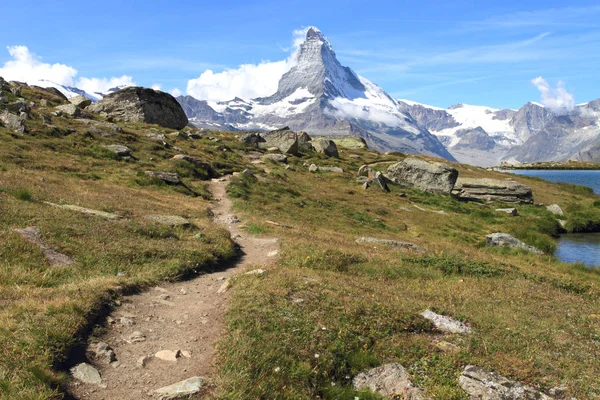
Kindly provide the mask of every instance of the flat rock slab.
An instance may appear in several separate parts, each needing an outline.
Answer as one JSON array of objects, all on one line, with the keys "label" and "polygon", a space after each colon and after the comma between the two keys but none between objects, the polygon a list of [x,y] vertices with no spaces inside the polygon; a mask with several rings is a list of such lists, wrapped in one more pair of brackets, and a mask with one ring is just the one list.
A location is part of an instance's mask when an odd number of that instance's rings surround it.
[{"label": "flat rock slab", "polygon": [[544,254],[542,251],[521,241],[506,233],[497,232],[486,236],[486,246],[507,246],[511,248],[520,248],[532,253],[540,255]]},{"label": "flat rock slab", "polygon": [[424,249],[416,245],[410,243],[393,240],[387,239],[382,239],[371,237],[361,237],[356,240],[357,243],[379,244],[391,247],[395,247],[409,249],[419,253],[425,253]]},{"label": "flat rock slab", "polygon": [[98,370],[91,365],[86,363],[81,363],[70,369],[70,371],[72,376],[81,382],[88,384],[92,384],[99,385],[103,382]]},{"label": "flat rock slab", "polygon": [[504,213],[514,216],[518,216],[518,212],[516,208],[499,208],[494,211]]},{"label": "flat rock slab", "polygon": [[152,221],[163,225],[174,226],[180,226],[187,227],[191,226],[191,222],[185,218],[179,216],[165,215],[149,215],[145,217]]},{"label": "flat rock slab", "polygon": [[159,179],[168,184],[171,184],[176,185],[181,184],[181,182],[179,178],[177,173],[164,172],[146,171],[145,170],[145,174],[150,177]]},{"label": "flat rock slab", "polygon": [[39,246],[44,256],[51,264],[55,266],[60,266],[71,265],[75,262],[72,258],[64,254],[56,252],[47,245],[43,240],[40,232],[40,228],[36,226],[26,227],[28,228],[19,229],[15,229],[15,232],[19,233],[26,241],[33,243]]},{"label": "flat rock slab", "polygon": [[425,318],[431,321],[437,329],[444,332],[462,334],[468,334],[472,333],[472,328],[461,322],[450,317],[438,314],[428,309],[420,314]]},{"label": "flat rock slab", "polygon": [[329,172],[342,173],[344,172],[342,168],[333,166],[328,167],[326,166],[318,166],[312,163],[309,167],[309,171],[312,172]]},{"label": "flat rock slab", "polygon": [[208,386],[208,382],[206,378],[199,376],[194,376],[196,377],[189,378],[183,381],[155,390],[155,394],[159,395],[160,399],[169,399],[186,398],[193,395],[198,393],[204,388]]},{"label": "flat rock slab", "polygon": [[104,145],[100,147],[102,147],[108,150],[116,155],[116,156],[121,157],[130,157],[131,155],[131,149],[125,146],[121,145]]},{"label": "flat rock slab", "polygon": [[353,379],[353,386],[355,390],[369,389],[377,393],[386,398],[400,398],[414,400],[425,400],[423,393],[420,389],[414,387],[404,367],[398,363],[390,363],[359,374]]},{"label": "flat rock slab", "polygon": [[402,161],[392,165],[388,168],[386,176],[391,181],[405,187],[415,187],[421,190],[434,193],[449,195],[454,187],[458,177],[458,171],[446,163],[432,162],[410,157]]},{"label": "flat rock slab", "polygon": [[484,178],[480,179],[472,178],[459,178],[456,183],[451,193],[461,200],[470,201],[495,201],[508,203],[527,204],[532,204],[534,200],[531,188],[518,182],[510,180],[501,180]]},{"label": "flat rock slab", "polygon": [[122,219],[122,217],[116,214],[82,207],[74,205],[67,205],[69,204],[62,205],[56,204],[49,202],[43,202],[46,204],[56,207],[78,212],[89,215],[96,216],[112,220]]},{"label": "flat rock slab", "polygon": [[282,154],[267,154],[261,157],[261,158],[265,160],[271,160],[277,162],[283,163],[287,163],[288,160],[286,155]]},{"label": "flat rock slab", "polygon": [[470,399],[485,400],[551,400],[552,398],[534,389],[515,381],[510,380],[496,373],[487,371],[477,366],[469,365],[465,367],[458,380],[459,386],[468,393]]}]

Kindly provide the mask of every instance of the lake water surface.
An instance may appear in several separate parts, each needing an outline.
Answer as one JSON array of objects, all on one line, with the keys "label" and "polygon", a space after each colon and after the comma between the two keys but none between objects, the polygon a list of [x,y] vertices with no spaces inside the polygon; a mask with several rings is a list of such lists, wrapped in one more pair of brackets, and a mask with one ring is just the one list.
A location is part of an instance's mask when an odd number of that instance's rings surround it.
[{"label": "lake water surface", "polygon": [[[563,234],[559,240],[555,256],[565,262],[572,263],[581,262],[590,267],[600,267],[600,233],[586,233],[582,234]],[[515,170],[510,172],[517,174],[536,177],[554,182],[564,182],[591,187],[595,193],[600,194],[600,170]]]}]

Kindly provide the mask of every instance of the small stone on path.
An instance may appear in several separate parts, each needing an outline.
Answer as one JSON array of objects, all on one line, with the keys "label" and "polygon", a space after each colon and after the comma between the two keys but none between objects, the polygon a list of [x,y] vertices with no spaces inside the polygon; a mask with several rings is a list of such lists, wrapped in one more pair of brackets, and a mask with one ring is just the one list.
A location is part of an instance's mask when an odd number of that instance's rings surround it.
[{"label": "small stone on path", "polygon": [[102,383],[102,379],[97,369],[91,365],[86,363],[80,363],[74,367],[70,370],[73,377],[78,380],[84,383],[91,384],[99,385]]},{"label": "small stone on path", "polygon": [[208,383],[206,378],[200,376],[196,376],[174,384],[157,389],[154,393],[158,394],[161,400],[183,398],[187,398],[195,394],[199,393],[202,389],[206,387]]},{"label": "small stone on path", "polygon": [[176,362],[181,355],[181,353],[179,350],[175,351],[167,350],[162,350],[155,353],[154,357],[163,361]]},{"label": "small stone on path", "polygon": [[229,288],[230,284],[230,280],[228,278],[221,286],[216,292],[220,294],[226,292]]}]

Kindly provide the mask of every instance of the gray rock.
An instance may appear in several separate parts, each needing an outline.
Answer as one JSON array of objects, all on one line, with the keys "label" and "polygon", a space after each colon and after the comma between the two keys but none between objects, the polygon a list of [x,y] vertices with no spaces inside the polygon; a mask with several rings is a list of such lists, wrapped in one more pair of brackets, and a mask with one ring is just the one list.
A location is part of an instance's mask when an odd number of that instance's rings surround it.
[{"label": "gray rock", "polygon": [[329,157],[339,158],[338,150],[336,144],[331,140],[321,138],[312,141],[311,143],[316,152],[322,153]]},{"label": "gray rock", "polygon": [[472,201],[494,201],[510,203],[525,204],[533,204],[534,201],[531,188],[518,182],[510,180],[500,180],[484,178],[480,179],[470,178],[458,178],[452,194],[461,200]]},{"label": "gray rock", "polygon": [[198,167],[208,171],[212,171],[212,167],[209,163],[202,161],[199,159],[188,155],[182,154],[178,154],[172,157],[173,160],[183,160],[191,163]]},{"label": "gray rock", "polygon": [[305,132],[301,131],[299,132],[298,133],[298,145],[300,150],[310,151],[314,149],[311,143],[311,137]]},{"label": "gray rock", "polygon": [[174,351],[170,350],[161,350],[154,354],[155,359],[156,358],[164,361],[173,362],[177,362],[178,358],[182,357],[181,356],[181,352],[178,350]]},{"label": "gray rock", "polygon": [[157,389],[154,393],[164,400],[168,399],[187,398],[200,392],[200,391],[208,386],[208,381],[206,378],[199,376],[195,376],[169,386],[164,387]]},{"label": "gray rock", "polygon": [[254,177],[254,174],[248,169],[244,169],[241,173],[242,176],[247,177]]},{"label": "gray rock", "polygon": [[168,146],[165,135],[161,134],[151,133],[149,133],[144,136],[152,140],[154,140],[166,146]]},{"label": "gray rock", "polygon": [[130,343],[146,342],[146,337],[142,332],[138,331],[135,331],[128,337],[127,342]]},{"label": "gray rock", "polygon": [[329,167],[323,166],[316,166],[315,164],[311,164],[309,167],[309,171],[311,172],[315,172],[319,171],[324,172],[328,172],[343,173],[343,169],[339,167],[335,167],[333,166]]},{"label": "gray rock", "polygon": [[413,385],[408,374],[403,366],[398,363],[390,363],[359,374],[353,380],[353,388],[358,391],[364,389],[368,389],[388,399],[397,398],[401,398],[409,400],[421,400],[426,399],[422,391]]},{"label": "gray rock", "polygon": [[379,244],[391,247],[396,247],[408,249],[412,250],[419,253],[423,253],[426,251],[419,246],[410,243],[399,241],[387,239],[382,239],[371,237],[361,237],[356,240],[357,243]]},{"label": "gray rock", "polygon": [[91,351],[96,359],[101,361],[107,364],[117,361],[116,355],[111,347],[107,344],[103,342],[98,342],[93,346]]},{"label": "gray rock", "polygon": [[55,114],[61,116],[61,115],[65,115],[77,118],[81,116],[81,109],[75,105],[73,104],[63,104],[65,105],[60,105],[54,108],[56,109]]},{"label": "gray rock", "polygon": [[375,177],[366,181],[363,186],[365,190],[372,186],[376,186],[378,187],[385,192],[389,192],[391,191],[388,186],[387,184],[387,180],[381,172],[376,172]]},{"label": "gray rock", "polygon": [[181,184],[181,181],[176,173],[165,172],[145,171],[145,174],[150,177],[159,179],[168,184],[171,184],[176,185]]},{"label": "gray rock", "polygon": [[247,145],[255,147],[259,147],[260,143],[265,143],[267,141],[263,138],[257,133],[247,133],[249,134],[242,135],[239,139],[241,142]]},{"label": "gray rock", "polygon": [[271,160],[276,162],[287,163],[288,160],[286,155],[282,154],[267,154],[263,156],[262,155],[262,159],[267,160]]},{"label": "gray rock", "polygon": [[298,142],[298,135],[286,127],[281,129],[273,131],[259,134],[265,141],[259,143],[259,147],[264,148],[277,147],[282,153],[287,154],[297,154],[299,149]]},{"label": "gray rock", "polygon": [[459,386],[468,394],[470,399],[477,400],[551,400],[552,398],[534,389],[515,381],[510,380],[496,373],[487,371],[477,366],[469,365],[465,367],[458,380]]},{"label": "gray rock", "polygon": [[187,227],[191,226],[191,222],[185,218],[180,216],[168,215],[149,215],[145,217],[152,221],[163,225],[172,226],[178,226]]},{"label": "gray rock", "polygon": [[102,379],[99,373],[96,368],[89,364],[85,363],[81,363],[70,369],[72,377],[84,383],[89,384],[101,385]]},{"label": "gray rock", "polygon": [[499,212],[500,212],[508,214],[514,216],[518,216],[518,212],[516,208],[499,208],[494,211]]},{"label": "gray rock", "polygon": [[431,321],[437,329],[444,332],[462,334],[468,334],[472,333],[472,328],[461,322],[450,317],[438,314],[428,309],[420,314],[425,318]]},{"label": "gray rock", "polygon": [[388,169],[386,177],[392,181],[405,187],[415,187],[424,191],[440,194],[450,194],[455,184],[458,177],[458,172],[455,168],[443,163],[426,161],[415,158],[407,158],[401,162],[391,165]]},{"label": "gray rock", "polygon": [[373,177],[375,172],[370,166],[366,165],[363,165],[359,168],[358,173],[359,176],[363,176],[371,178]]},{"label": "gray rock", "polygon": [[3,110],[0,114],[0,122],[9,129],[18,134],[22,134],[26,132],[25,120],[16,115],[11,113],[7,110]]},{"label": "gray rock", "polygon": [[486,236],[486,246],[507,246],[511,248],[519,248],[524,249],[532,253],[541,255],[545,254],[542,251],[521,241],[506,233],[493,233]]},{"label": "gray rock", "polygon": [[559,216],[563,216],[564,214],[563,210],[561,208],[558,204],[553,204],[546,207],[546,209],[552,213]]},{"label": "gray rock", "polygon": [[82,95],[79,95],[68,99],[70,103],[81,109],[83,109],[88,106],[92,104],[91,100]]},{"label": "gray rock", "polygon": [[125,146],[121,145],[104,145],[100,147],[102,147],[110,151],[115,154],[119,157],[130,157],[131,155],[131,149]]},{"label": "gray rock", "polygon": [[75,262],[72,258],[64,254],[56,252],[47,245],[43,240],[40,232],[40,228],[36,226],[26,227],[28,228],[19,229],[15,229],[15,232],[19,233],[26,241],[30,242],[39,246],[44,256],[52,265],[57,266],[62,266],[71,265]]},{"label": "gray rock", "polygon": [[134,122],[141,122],[151,124],[155,124],[173,129],[182,129],[187,126],[188,120],[183,110],[174,97],[167,93],[150,89],[139,87],[129,87],[108,95],[98,102],[91,105],[86,108],[87,111],[97,113],[105,113],[110,119]]}]

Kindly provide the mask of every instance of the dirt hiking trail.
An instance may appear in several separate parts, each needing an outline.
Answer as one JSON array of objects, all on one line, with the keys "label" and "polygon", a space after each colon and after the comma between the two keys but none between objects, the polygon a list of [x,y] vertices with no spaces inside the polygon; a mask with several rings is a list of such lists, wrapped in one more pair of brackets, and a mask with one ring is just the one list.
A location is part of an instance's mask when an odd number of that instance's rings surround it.
[{"label": "dirt hiking trail", "polygon": [[[226,329],[225,318],[230,296],[228,288],[229,278],[242,273],[271,266],[276,262],[278,247],[278,239],[255,238],[242,231],[240,221],[232,212],[232,204],[225,194],[229,177],[211,181],[209,185],[214,199],[212,209],[216,223],[227,227],[233,240],[240,246],[243,255],[236,263],[219,272],[206,274],[188,281],[162,284],[138,294],[122,298],[120,305],[107,319],[105,332],[88,345],[88,354],[97,352],[97,356],[90,356],[86,362],[96,368],[102,379],[101,384],[92,384],[73,379],[69,385],[70,392],[76,399],[113,400],[161,398],[153,391],[193,377],[205,377],[212,382],[216,375],[215,361],[218,341]],[[217,391],[212,383],[210,389],[201,391],[204,396]],[[100,347],[95,340],[101,341]],[[108,351],[102,343],[108,345]]]}]

